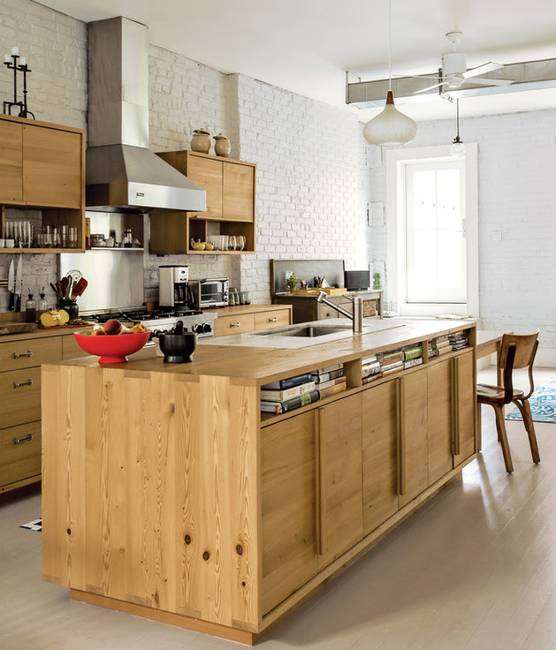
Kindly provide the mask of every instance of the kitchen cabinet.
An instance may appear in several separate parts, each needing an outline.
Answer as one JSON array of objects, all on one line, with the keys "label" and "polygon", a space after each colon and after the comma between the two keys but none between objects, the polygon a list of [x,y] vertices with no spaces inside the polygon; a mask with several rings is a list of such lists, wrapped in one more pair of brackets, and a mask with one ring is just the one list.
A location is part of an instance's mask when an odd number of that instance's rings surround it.
[{"label": "kitchen cabinet", "polygon": [[23,135],[22,131],[23,127],[19,124],[2,120],[0,120],[0,201],[15,202],[23,201],[22,152],[22,139]]},{"label": "kitchen cabinet", "polygon": [[7,486],[15,484],[21,481],[39,480],[35,477],[40,477],[41,469],[41,425],[39,420],[25,424],[0,429],[0,492],[4,491]]},{"label": "kitchen cabinet", "polygon": [[255,210],[255,167],[240,163],[228,162],[223,164],[223,202],[222,215],[224,220],[253,221]]},{"label": "kitchen cabinet", "polygon": [[23,126],[23,196],[26,203],[40,206],[79,209],[82,203],[82,192],[83,188],[81,134],[36,126]]},{"label": "kitchen cabinet", "polygon": [[[255,251],[255,204],[256,166],[251,163],[223,158],[207,154],[184,150],[180,151],[162,152],[157,154],[197,185],[206,191],[207,210],[203,212],[164,212],[154,211],[150,212],[151,230],[150,251],[155,254],[183,254],[200,255],[243,254]],[[190,245],[191,239],[204,242],[220,235],[245,236],[246,245],[243,250],[225,250],[201,251],[192,249]]]},{"label": "kitchen cabinet", "polygon": [[222,219],[223,213],[223,163],[219,160],[197,156],[188,156],[187,161],[186,175],[192,182],[205,190],[206,194],[206,203],[207,211],[198,213],[190,213],[190,216],[195,216],[206,219]]},{"label": "kitchen cabinet", "polygon": [[400,446],[400,506],[407,504],[424,490],[428,485],[428,393],[427,370],[424,368],[400,378]]},{"label": "kitchen cabinet", "polygon": [[269,426],[262,431],[261,448],[262,524],[263,549],[262,568],[263,612],[267,612],[315,575],[317,571],[316,532],[316,439],[315,412],[308,412],[297,417]]},{"label": "kitchen cabinet", "polygon": [[365,534],[370,532],[385,521],[399,509],[398,491],[399,470],[398,466],[399,426],[398,408],[399,404],[399,380],[392,380],[363,391],[362,396],[362,479],[363,501],[363,526]]},{"label": "kitchen cabinet", "polygon": [[362,537],[363,530],[362,499],[362,397],[358,394],[331,403],[317,410],[318,423],[317,428],[318,485],[317,492],[317,547],[319,555],[319,568],[325,566],[335,559]]},{"label": "kitchen cabinet", "polygon": [[453,377],[453,359],[446,359],[434,362],[427,370],[428,396],[428,450],[429,484],[433,483],[447,473],[453,467],[453,411],[454,407],[452,383]]},{"label": "kitchen cabinet", "polygon": [[[64,225],[77,227],[78,245],[72,248],[32,247],[0,248],[0,254],[25,253],[52,253],[68,251],[77,252],[84,250],[84,219],[85,211],[84,200],[85,178],[84,153],[84,132],[80,129],[4,115],[0,115],[0,208],[0,229],[4,231],[4,221],[8,218],[13,221],[30,219],[23,211],[19,217],[17,209],[36,209],[42,224],[57,227]],[[8,217],[5,208],[12,208]]]},{"label": "kitchen cabinet", "polygon": [[275,305],[247,305],[215,309],[216,317],[214,324],[214,336],[223,336],[272,329],[280,327],[286,327],[291,324],[291,308],[287,307],[279,307]]}]

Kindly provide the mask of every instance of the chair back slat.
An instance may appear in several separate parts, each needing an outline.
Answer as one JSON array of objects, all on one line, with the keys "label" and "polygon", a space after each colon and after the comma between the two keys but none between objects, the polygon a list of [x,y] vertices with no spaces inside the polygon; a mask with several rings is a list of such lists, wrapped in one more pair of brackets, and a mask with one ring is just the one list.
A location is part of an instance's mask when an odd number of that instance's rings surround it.
[{"label": "chair back slat", "polygon": [[533,364],[537,346],[538,332],[526,335],[508,334],[503,334],[500,351],[499,360],[499,368],[506,368],[508,353],[510,346],[515,345],[515,355],[513,365],[514,369],[529,367]]}]

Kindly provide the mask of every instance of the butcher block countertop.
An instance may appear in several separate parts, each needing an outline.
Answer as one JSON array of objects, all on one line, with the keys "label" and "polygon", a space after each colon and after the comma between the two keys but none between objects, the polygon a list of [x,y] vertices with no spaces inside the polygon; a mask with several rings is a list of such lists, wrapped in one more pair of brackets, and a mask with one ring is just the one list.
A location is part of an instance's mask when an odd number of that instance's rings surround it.
[{"label": "butcher block countertop", "polygon": [[[255,335],[240,335],[215,339],[207,339],[198,345],[193,362],[184,364],[165,364],[162,358],[153,351],[152,356],[135,360],[132,356],[127,364],[103,366],[127,373],[166,373],[199,376],[229,377],[241,379],[243,383],[263,384],[325,366],[337,361],[346,362],[367,356],[372,353],[394,349],[464,329],[475,329],[475,322],[468,320],[411,320],[395,319],[381,320],[369,319],[369,328],[390,327],[386,330],[355,335],[348,329],[331,342],[315,344],[314,339],[307,342],[306,347],[291,349],[263,347],[263,341],[274,337]],[[99,369],[97,357],[86,358],[65,361],[61,364]],[[333,325],[345,325],[351,322],[346,319],[330,319],[327,323]],[[230,345],[225,341],[236,338],[243,341],[244,345]]]}]

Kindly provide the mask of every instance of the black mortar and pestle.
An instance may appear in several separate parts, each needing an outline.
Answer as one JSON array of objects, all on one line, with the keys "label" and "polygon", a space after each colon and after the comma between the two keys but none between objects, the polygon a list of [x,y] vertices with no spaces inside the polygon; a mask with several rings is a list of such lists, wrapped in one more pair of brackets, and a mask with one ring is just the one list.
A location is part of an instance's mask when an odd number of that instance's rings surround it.
[{"label": "black mortar and pestle", "polygon": [[182,321],[178,321],[174,329],[171,333],[160,334],[158,337],[160,349],[164,355],[164,363],[187,363],[192,361],[192,355],[196,348],[196,334],[185,330]]}]

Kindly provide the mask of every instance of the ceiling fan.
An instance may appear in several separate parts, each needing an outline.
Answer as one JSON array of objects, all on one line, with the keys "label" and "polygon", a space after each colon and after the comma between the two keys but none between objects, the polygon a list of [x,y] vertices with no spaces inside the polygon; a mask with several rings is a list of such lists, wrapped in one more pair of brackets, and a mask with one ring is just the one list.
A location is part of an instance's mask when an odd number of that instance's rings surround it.
[{"label": "ceiling fan", "polygon": [[491,62],[486,63],[474,68],[467,69],[467,61],[465,53],[457,51],[458,45],[463,35],[462,32],[454,31],[446,33],[446,37],[452,45],[452,51],[442,55],[442,66],[439,72],[439,82],[435,84],[417,91],[412,94],[417,94],[427,92],[435,88],[439,88],[441,92],[455,90],[459,89],[467,83],[471,83],[475,85],[494,86],[504,86],[512,84],[513,80],[487,78],[478,77],[481,75],[503,68],[502,64]]}]

